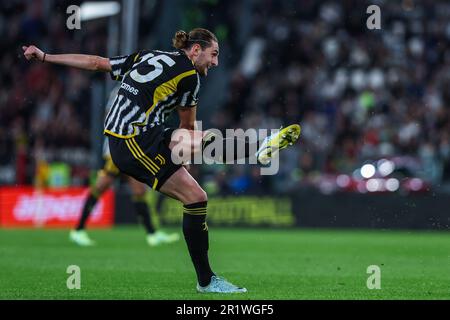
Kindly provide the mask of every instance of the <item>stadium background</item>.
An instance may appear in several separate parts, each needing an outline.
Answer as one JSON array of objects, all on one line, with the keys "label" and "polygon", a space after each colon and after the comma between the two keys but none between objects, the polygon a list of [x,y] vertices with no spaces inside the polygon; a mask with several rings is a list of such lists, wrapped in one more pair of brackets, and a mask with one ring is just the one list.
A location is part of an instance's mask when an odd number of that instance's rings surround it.
[{"label": "stadium background", "polygon": [[[21,53],[21,45],[34,44],[51,53],[83,53],[107,56],[130,53],[138,48],[170,49],[174,31],[202,26],[215,32],[220,42],[220,63],[202,84],[198,117],[204,128],[274,128],[293,123],[302,124],[302,137],[296,145],[281,153],[279,174],[272,176],[259,176],[259,167],[250,165],[219,166],[193,166],[191,171],[209,194],[209,224],[217,227],[217,239],[227,241],[228,235],[253,237],[255,247],[269,234],[291,244],[285,249],[297,258],[304,243],[313,243],[324,250],[330,239],[341,239],[342,251],[369,243],[373,237],[394,254],[412,252],[418,238],[432,256],[414,256],[420,272],[425,260],[430,262],[427,278],[440,283],[428,297],[422,287],[410,294],[400,290],[392,295],[375,297],[448,298],[448,276],[450,175],[450,4],[446,1],[220,1],[216,0],[162,1],[157,0],[119,1],[122,10],[114,16],[81,22],[81,30],[69,30],[66,25],[69,5],[81,5],[82,1],[17,1],[1,2],[0,42],[0,221],[1,249],[11,255],[1,261],[4,267],[13,269],[16,253],[36,246],[35,240],[48,235],[55,241],[66,238],[65,231],[44,228],[72,226],[79,212],[86,189],[102,166],[102,129],[105,106],[114,84],[104,75],[26,61]],[[122,242],[138,238],[139,230],[116,227],[137,222],[129,207],[130,192],[126,184],[119,180],[92,218],[92,226],[116,226],[113,230],[95,231],[107,243],[108,231],[126,234]],[[176,203],[149,191],[148,200],[162,227],[177,228],[181,219],[180,208]],[[368,30],[366,8],[372,3],[381,7],[381,30]],[[38,296],[9,288],[3,297],[69,297],[55,292]],[[320,294],[283,296],[274,294],[274,298],[336,297],[332,291]],[[373,297],[368,295],[343,294],[344,298]],[[411,233],[412,229],[437,230],[431,233]],[[366,229],[377,229],[379,233],[360,234]],[[91,297],[123,297],[100,293]],[[396,240],[401,246],[397,248],[390,247]],[[394,229],[402,229],[400,233],[388,233]],[[271,298],[269,294],[255,298]],[[286,264],[286,273],[293,270]],[[325,251],[321,258],[327,263]],[[19,230],[15,227],[32,227]]]}]

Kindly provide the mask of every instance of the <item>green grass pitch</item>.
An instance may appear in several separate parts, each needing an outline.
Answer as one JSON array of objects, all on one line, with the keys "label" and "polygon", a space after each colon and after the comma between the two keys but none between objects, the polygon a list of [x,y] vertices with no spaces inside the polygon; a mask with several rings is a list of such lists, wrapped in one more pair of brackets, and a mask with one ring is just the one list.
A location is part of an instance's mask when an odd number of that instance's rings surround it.
[{"label": "green grass pitch", "polygon": [[[220,295],[204,295],[196,293],[194,271],[184,241],[152,249],[146,245],[142,228],[132,226],[116,228],[109,230],[93,230],[89,233],[98,243],[97,247],[81,248],[69,242],[67,230],[0,230],[0,299],[222,299],[440,299],[450,299],[450,232],[416,232],[324,230],[225,229],[210,227],[210,258],[213,270],[236,284],[248,287],[248,294]],[[66,273],[68,265],[78,265],[81,269],[81,289],[69,290],[65,284],[70,274]],[[378,265],[381,269],[381,289],[368,290],[366,284],[369,275],[366,268],[370,265]]]}]

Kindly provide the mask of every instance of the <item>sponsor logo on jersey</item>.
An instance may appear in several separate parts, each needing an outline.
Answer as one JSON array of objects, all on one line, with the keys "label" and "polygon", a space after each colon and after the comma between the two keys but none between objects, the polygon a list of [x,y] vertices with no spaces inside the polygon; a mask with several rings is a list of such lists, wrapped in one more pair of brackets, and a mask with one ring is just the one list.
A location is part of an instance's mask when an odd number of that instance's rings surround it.
[{"label": "sponsor logo on jersey", "polygon": [[122,83],[121,86],[121,88],[135,95],[138,95],[139,94],[139,90],[125,83]]}]

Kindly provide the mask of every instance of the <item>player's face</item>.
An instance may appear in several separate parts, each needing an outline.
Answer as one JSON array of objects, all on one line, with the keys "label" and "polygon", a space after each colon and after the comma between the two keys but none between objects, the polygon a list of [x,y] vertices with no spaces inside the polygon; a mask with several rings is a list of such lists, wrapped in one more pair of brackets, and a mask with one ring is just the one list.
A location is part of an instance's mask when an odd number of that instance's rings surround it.
[{"label": "player's face", "polygon": [[208,70],[209,68],[213,67],[218,66],[218,62],[219,48],[218,43],[214,41],[212,41],[212,45],[205,49],[200,51],[200,53],[196,61],[195,60],[195,65],[196,69],[201,76],[207,76]]}]

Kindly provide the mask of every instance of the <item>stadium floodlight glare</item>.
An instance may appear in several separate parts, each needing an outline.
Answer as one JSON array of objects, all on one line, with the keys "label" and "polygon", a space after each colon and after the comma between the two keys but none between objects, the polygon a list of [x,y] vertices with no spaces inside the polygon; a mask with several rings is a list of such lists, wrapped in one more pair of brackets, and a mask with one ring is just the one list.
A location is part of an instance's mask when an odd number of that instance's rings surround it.
[{"label": "stadium floodlight glare", "polygon": [[399,180],[395,178],[391,178],[387,180],[385,186],[388,191],[393,192],[397,191],[399,189],[400,185]]},{"label": "stadium floodlight glare", "polygon": [[393,172],[395,168],[395,163],[389,160],[383,159],[378,162],[378,169],[381,175],[385,177],[386,176],[387,176]]},{"label": "stadium floodlight glare", "polygon": [[106,2],[85,2],[81,4],[81,10],[80,14],[81,18],[81,21],[85,21],[102,18],[113,16],[119,13],[121,9],[120,3],[115,1],[110,1]]},{"label": "stadium floodlight glare", "polygon": [[342,188],[345,188],[349,186],[351,181],[349,176],[344,174],[342,174],[338,176],[336,180],[337,185]]},{"label": "stadium floodlight glare", "polygon": [[359,181],[357,185],[357,190],[361,193],[367,193],[366,182],[364,181]]},{"label": "stadium floodlight glare", "polygon": [[361,176],[367,179],[371,178],[375,174],[376,170],[374,165],[370,164],[366,164],[361,167]]},{"label": "stadium floodlight glare", "polygon": [[366,187],[369,192],[373,192],[382,191],[382,187],[381,183],[379,179],[369,179],[366,183]]},{"label": "stadium floodlight glare", "polygon": [[419,191],[423,186],[423,181],[419,178],[412,178],[410,182],[410,186],[413,191]]}]

